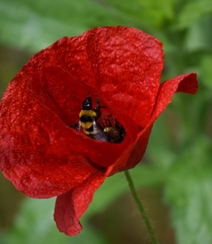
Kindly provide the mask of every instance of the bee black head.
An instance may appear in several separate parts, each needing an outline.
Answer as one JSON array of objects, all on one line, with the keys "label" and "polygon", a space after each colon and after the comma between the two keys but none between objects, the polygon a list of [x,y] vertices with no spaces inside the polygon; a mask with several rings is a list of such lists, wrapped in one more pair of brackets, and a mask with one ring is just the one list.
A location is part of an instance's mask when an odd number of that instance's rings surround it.
[{"label": "bee black head", "polygon": [[82,105],[82,109],[85,110],[92,110],[92,100],[90,96],[87,96],[85,100],[83,101]]}]

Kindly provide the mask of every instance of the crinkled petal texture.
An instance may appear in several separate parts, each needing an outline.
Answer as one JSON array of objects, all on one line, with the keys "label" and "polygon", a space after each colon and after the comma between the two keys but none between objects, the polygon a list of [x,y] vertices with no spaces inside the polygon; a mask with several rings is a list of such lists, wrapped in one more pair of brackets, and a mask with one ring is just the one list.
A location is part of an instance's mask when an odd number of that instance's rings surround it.
[{"label": "crinkled petal texture", "polygon": [[[79,222],[79,217],[84,213],[92,199],[94,192],[102,183],[106,177],[118,172],[134,167],[141,159],[146,149],[152,126],[155,120],[170,102],[174,93],[178,91],[194,94],[197,90],[196,74],[192,73],[176,77],[165,82],[160,85],[160,79],[163,66],[163,57],[162,44],[155,38],[137,29],[125,27],[104,27],[92,29],[80,36],[72,38],[65,37],[59,40],[51,46],[37,53],[23,68],[12,81],[8,87],[0,104],[0,167],[5,176],[15,185],[17,189],[29,196],[39,198],[57,197],[54,217],[59,230],[69,235],[78,234],[82,227]],[[81,105],[72,95],[83,101],[89,92],[94,99],[97,93],[103,106],[122,124],[126,131],[126,135],[122,143],[116,144],[95,140],[70,127],[70,125],[78,122]]]}]

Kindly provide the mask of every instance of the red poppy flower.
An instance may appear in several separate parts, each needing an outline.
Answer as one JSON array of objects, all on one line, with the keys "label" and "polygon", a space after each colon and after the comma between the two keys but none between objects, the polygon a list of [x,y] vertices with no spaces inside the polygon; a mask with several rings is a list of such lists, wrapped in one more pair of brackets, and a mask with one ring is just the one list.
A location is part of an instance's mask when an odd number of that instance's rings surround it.
[{"label": "red poppy flower", "polygon": [[[195,72],[179,76],[160,84],[161,73],[163,66],[163,57],[162,44],[155,38],[137,29],[125,27],[104,27],[93,29],[77,37],[70,38],[64,37],[49,47],[36,54],[23,68],[12,81],[8,87],[0,104],[0,167],[5,176],[13,183],[18,190],[31,197],[44,198],[57,197],[54,217],[59,230],[69,235],[78,234],[82,228],[79,221],[92,199],[94,193],[103,182],[105,178],[119,172],[133,167],[139,163],[145,152],[153,123],[170,102],[174,93],[178,91],[194,94],[198,88]],[[122,142],[115,143],[94,139],[71,126],[79,122],[79,113],[83,107],[78,101],[84,101],[89,93],[94,102],[97,93],[101,103],[103,113],[112,115],[125,130]]]}]

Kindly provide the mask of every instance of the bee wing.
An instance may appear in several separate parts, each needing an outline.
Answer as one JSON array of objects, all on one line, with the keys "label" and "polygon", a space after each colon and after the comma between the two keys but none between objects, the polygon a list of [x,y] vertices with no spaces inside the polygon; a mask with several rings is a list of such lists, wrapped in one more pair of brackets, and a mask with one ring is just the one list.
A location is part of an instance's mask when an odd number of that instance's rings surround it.
[{"label": "bee wing", "polygon": [[107,136],[107,135],[96,122],[95,120],[93,123],[93,132],[90,136],[94,139],[104,141],[108,141]]},{"label": "bee wing", "polygon": [[95,120],[93,122],[93,134],[96,134],[100,132],[101,130],[102,132],[102,130],[98,124],[97,124]]}]

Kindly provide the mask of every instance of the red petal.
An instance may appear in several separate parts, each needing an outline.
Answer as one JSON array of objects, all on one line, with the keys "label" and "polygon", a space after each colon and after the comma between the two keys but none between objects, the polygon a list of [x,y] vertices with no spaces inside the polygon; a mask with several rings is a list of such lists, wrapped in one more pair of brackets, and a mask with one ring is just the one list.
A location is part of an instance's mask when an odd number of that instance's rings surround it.
[{"label": "red petal", "polygon": [[[115,28],[104,28],[94,29],[86,33],[87,37],[87,42],[88,58],[91,63],[96,79],[94,80],[89,80],[89,84],[97,89],[97,91],[101,91],[110,106],[114,106],[127,113],[133,120],[141,126],[144,126],[149,119],[153,108],[159,87],[161,72],[163,68],[163,55],[162,44],[155,38],[137,29],[125,27],[117,27]],[[135,111],[140,111],[139,113],[135,113]]]},{"label": "red petal", "polygon": [[145,153],[148,143],[149,137],[151,132],[152,126],[151,126],[144,129],[138,134],[137,138],[134,143],[129,146],[122,154],[116,162],[111,166],[110,166],[108,172],[107,170],[107,175],[110,176],[118,172],[120,172],[134,167],[140,162],[142,158]]},{"label": "red petal", "polygon": [[[182,92],[191,94],[195,94],[197,92],[198,88],[197,76],[196,73],[191,73],[187,74],[181,75],[171,79],[173,83],[174,82],[179,83],[177,90],[177,92]],[[169,81],[170,83],[170,80]]]},{"label": "red petal", "polygon": [[[7,178],[11,180],[19,190],[32,197],[49,197],[59,195],[56,202],[55,219],[60,230],[68,235],[78,234],[82,227],[79,222],[79,218],[84,213],[92,199],[94,193],[107,176],[134,167],[141,159],[145,152],[153,123],[170,102],[174,93],[180,91],[194,94],[198,88],[195,73],[180,76],[169,80],[159,85],[161,73],[163,66],[163,52],[161,48],[162,44],[155,38],[137,29],[124,27],[105,27],[91,30],[78,37],[72,38],[63,38],[48,48],[36,54],[14,79],[6,91],[0,105],[0,167]],[[123,142],[117,145],[94,140],[69,127],[72,123],[77,123],[81,104],[71,97],[73,93],[79,100],[83,101],[89,92],[92,96],[97,93],[103,105],[116,117],[126,130],[126,136]]]},{"label": "red petal", "polygon": [[55,208],[54,218],[56,222],[58,229],[63,232],[67,235],[77,235],[82,230],[82,226],[79,221],[81,217],[87,209],[89,205],[92,200],[94,193],[97,189],[103,182],[106,177],[118,172],[134,167],[141,159],[145,152],[151,129],[150,127],[148,130],[144,131],[143,135],[139,138],[135,145],[125,151],[119,159],[113,166],[109,167],[105,175],[94,175],[78,186],[72,190],[64,194],[57,197]]},{"label": "red petal", "polygon": [[43,198],[59,195],[73,188],[91,175],[100,170],[93,165],[89,158],[89,154],[86,158],[86,149],[83,154],[78,152],[87,147],[86,139],[92,140],[88,138],[82,138],[62,122],[56,109],[51,109],[53,104],[48,101],[48,96],[42,96],[37,92],[37,98],[31,91],[27,90],[23,79],[18,83],[18,76],[15,83],[14,81],[7,91],[6,95],[3,100],[0,107],[1,115],[0,151],[1,159],[0,163],[1,169],[7,178],[12,181],[15,186],[22,192],[32,197]]},{"label": "red petal", "polygon": [[79,221],[79,220],[82,215],[86,210],[87,209],[89,204],[92,200],[93,196],[94,193],[97,189],[102,183],[104,181],[105,177],[104,175],[96,174],[89,178],[80,185],[78,186],[72,190],[64,194],[57,197],[55,208],[54,218],[56,222],[57,226],[60,231],[65,233],[67,235],[75,235],[79,233],[81,231],[82,227]]},{"label": "red petal", "polygon": [[164,110],[171,101],[173,96],[175,92],[182,92],[186,93],[195,94],[196,93],[198,89],[198,85],[196,77],[196,73],[191,73],[187,74],[184,74],[168,80],[165,82],[161,84],[160,89],[158,93],[157,99],[152,117],[149,123],[147,125],[155,123],[154,122],[157,118]]},{"label": "red petal", "polygon": [[[163,67],[163,55],[162,44],[155,38],[137,29],[126,27],[104,27],[102,28],[96,28],[89,31],[78,37],[72,38],[63,38],[48,48],[38,53],[27,66],[28,72],[31,77],[38,73],[41,77],[46,73],[46,68],[55,67],[64,71],[68,76],[66,83],[63,77],[55,76],[55,81],[49,84],[50,97],[55,98],[59,106],[69,106],[68,111],[76,111],[76,100],[70,106],[70,95],[74,93],[80,100],[84,100],[85,96],[92,91],[100,96],[100,98],[108,102],[108,107],[115,107],[123,112],[127,111],[127,115],[137,123],[143,127],[149,119],[154,105],[159,86],[161,74]],[[62,83],[59,88],[67,92],[59,92],[57,88]],[[24,70],[24,75],[27,76],[27,70]],[[135,111],[143,111],[136,114]]]},{"label": "red petal", "polygon": [[186,74],[178,76],[167,81],[161,84],[158,95],[153,114],[151,119],[146,126],[137,136],[137,138],[134,143],[129,146],[123,153],[115,163],[115,164],[110,167],[111,171],[109,175],[128,169],[132,168],[137,165],[142,158],[146,150],[153,123],[157,118],[164,110],[171,101],[173,96],[175,92],[183,92],[193,94],[197,92],[198,88],[198,84],[196,78],[196,73],[189,73],[191,74]]},{"label": "red petal", "polygon": [[[133,121],[140,125],[144,126],[150,115],[154,105],[159,85],[160,74],[163,66],[163,54],[160,42],[153,37],[133,28],[119,27],[106,27],[89,31],[79,37],[71,38],[63,38],[48,48],[36,54],[14,79],[8,88],[1,103],[0,118],[0,133],[1,145],[0,149],[1,161],[0,167],[7,178],[11,180],[20,191],[32,197],[49,197],[62,194],[73,188],[98,170],[93,164],[108,167],[114,164],[124,150],[129,150],[131,144],[136,141],[136,137],[140,129]],[[87,96],[88,92],[97,93],[103,102],[119,120],[127,132],[124,142],[117,145],[95,141],[68,127],[69,125],[78,121],[78,114],[82,106],[70,96],[73,94],[81,100]]]},{"label": "red petal", "polygon": [[[55,92],[51,92],[49,83],[56,80],[52,76],[58,77],[63,80],[60,83],[62,89],[68,78],[66,73],[62,70],[55,67],[47,69],[40,79],[39,74],[34,76],[35,80],[41,82],[27,84],[29,77],[23,77],[20,75],[12,82],[3,99],[1,105],[1,131],[0,135],[1,139],[1,168],[7,178],[11,180],[18,189],[24,193],[32,197],[49,197],[62,194],[73,188],[95,172],[98,169],[91,163],[93,162],[97,165],[107,166],[112,165],[127,146],[132,143],[139,129],[127,119],[124,115],[120,114],[120,120],[123,116],[125,130],[130,131],[122,144],[115,145],[110,143],[104,143],[91,139],[76,131],[68,127],[69,123],[65,123],[69,115],[64,109],[60,109],[61,102],[58,107],[57,100],[58,89],[57,86],[58,82],[55,82]],[[66,84],[67,92],[72,90]],[[72,102],[66,101],[71,106]],[[40,85],[44,82],[45,86]]]}]

